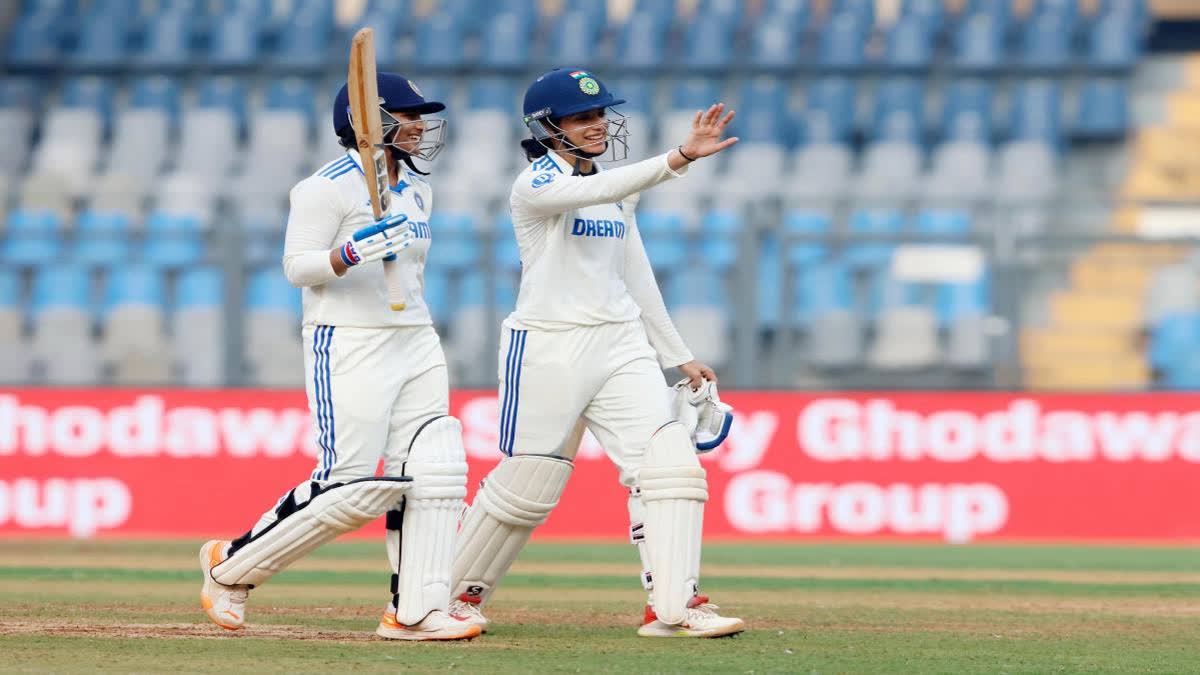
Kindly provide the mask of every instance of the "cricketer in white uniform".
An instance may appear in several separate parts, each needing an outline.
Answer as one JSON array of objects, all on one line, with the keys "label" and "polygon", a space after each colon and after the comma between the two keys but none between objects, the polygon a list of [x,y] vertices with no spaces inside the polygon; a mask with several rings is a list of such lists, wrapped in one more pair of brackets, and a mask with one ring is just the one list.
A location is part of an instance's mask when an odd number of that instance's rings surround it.
[{"label": "cricketer in white uniform", "polygon": [[[459,421],[448,415],[448,382],[444,356],[423,296],[423,267],[432,242],[428,218],[433,202],[432,190],[410,158],[432,159],[441,148],[444,120],[421,117],[445,109],[442,103],[425,100],[416,86],[399,74],[378,73],[378,87],[389,162],[397,180],[390,185],[384,219],[375,221],[350,118],[346,86],[334,100],[334,128],[347,152],[292,188],[283,260],[284,273],[292,284],[302,288],[306,387],[319,453],[317,466],[308,479],[282,497],[245,535],[231,542],[211,541],[200,552],[205,581],[201,602],[214,623],[231,630],[243,627],[246,592],[321,544],[387,513],[387,556],[392,568],[389,604],[376,633],[387,638],[417,640],[463,639],[478,636],[480,629],[448,614],[451,553],[465,493],[466,466]],[[398,266],[406,282],[406,306],[401,312],[390,309],[384,261]],[[374,478],[381,458],[385,477]]]},{"label": "cricketer in white uniform", "polygon": [[522,143],[532,162],[514,183],[509,204],[523,267],[516,309],[504,322],[500,356],[500,449],[506,456],[486,478],[464,518],[454,565],[452,611],[486,627],[481,608],[536,526],[546,519],[565,487],[584,426],[591,429],[619,470],[621,483],[630,490],[631,533],[644,559],[643,582],[651,598],[639,636],[717,637],[744,630],[741,619],[720,616],[699,592],[701,521],[707,490],[691,427],[676,422],[662,367],[680,367],[696,387],[711,389],[715,374],[694,360],[667,313],[637,227],[634,207],[641,191],[683,175],[691,160],[716,153],[737,141],[720,137],[732,114],[723,118],[720,104],[697,116],[691,136],[677,150],[617,169],[598,172],[593,159],[625,142],[625,121],[608,108],[620,103],[595,76],[585,70],[555,69],[537,79],[524,96],[524,120],[534,136]]}]

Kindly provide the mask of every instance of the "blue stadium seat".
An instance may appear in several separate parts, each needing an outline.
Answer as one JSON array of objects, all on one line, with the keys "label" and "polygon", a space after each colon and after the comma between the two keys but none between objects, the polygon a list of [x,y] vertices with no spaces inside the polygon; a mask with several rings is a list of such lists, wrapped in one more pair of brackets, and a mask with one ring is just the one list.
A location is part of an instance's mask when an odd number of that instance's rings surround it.
[{"label": "blue stadium seat", "polygon": [[1190,313],[1177,313],[1163,317],[1150,326],[1150,336],[1147,355],[1150,365],[1161,370],[1168,370],[1195,351],[1200,344],[1200,314]]},{"label": "blue stadium seat", "polygon": [[868,310],[871,317],[878,317],[884,310],[919,305],[921,302],[921,288],[918,284],[899,280],[892,275],[890,270],[882,267],[873,274],[869,299]]},{"label": "blue stadium seat", "polygon": [[1025,28],[1022,41],[1021,62],[1026,70],[1041,72],[1054,72],[1066,68],[1071,63],[1070,23],[1059,14],[1048,12],[1036,16],[1028,22]]},{"label": "blue stadium seat", "polygon": [[733,210],[712,210],[705,213],[701,220],[700,258],[708,265],[719,271],[728,270],[738,259],[738,236],[744,225],[740,214]]},{"label": "blue stadium seat", "polygon": [[638,226],[650,261],[656,270],[670,271],[687,261],[687,243],[683,217],[682,213],[671,211],[647,210],[638,214]]},{"label": "blue stadium seat", "polygon": [[246,287],[246,308],[252,312],[270,312],[283,311],[293,313],[298,317],[301,312],[301,291],[291,285],[278,267],[268,267],[255,272],[250,277]]},{"label": "blue stadium seat", "polygon": [[794,276],[792,318],[797,324],[806,324],[822,316],[835,312],[852,310],[854,305],[852,285],[850,271],[838,261],[829,261],[819,264],[809,265],[797,270]]},{"label": "blue stadium seat", "polygon": [[933,37],[932,30],[925,19],[918,17],[904,17],[895,23],[888,33],[886,51],[884,57],[884,66],[892,70],[909,71],[926,69],[932,64],[933,52]]},{"label": "blue stadium seat", "polygon": [[261,20],[255,16],[252,9],[240,8],[216,18],[211,41],[207,55],[208,64],[213,67],[222,68],[249,68],[258,64],[260,60],[260,37]]},{"label": "blue stadium seat", "polygon": [[[550,36],[549,61],[553,63],[571,64],[590,63],[596,59],[596,49],[604,27],[604,23],[597,23],[594,17],[596,13],[585,10],[577,9],[563,12],[556,22],[555,27]],[[602,6],[602,2],[590,4]]]},{"label": "blue stadium seat", "polygon": [[871,26],[875,21],[875,0],[833,0],[831,14],[848,14],[854,17],[860,26],[867,27]]},{"label": "blue stadium seat", "polygon": [[1036,79],[1022,82],[1014,92],[1009,133],[1012,140],[1035,140],[1057,145],[1060,138],[1061,106],[1061,87],[1052,80]]},{"label": "blue stadium seat", "polygon": [[87,312],[93,307],[92,288],[87,270],[78,266],[64,265],[44,266],[36,271],[33,282],[32,301],[32,310],[35,315],[39,315],[48,310],[59,309],[71,309]]},{"label": "blue stadium seat", "polygon": [[419,25],[416,36],[416,48],[413,54],[413,64],[419,68],[452,69],[462,65],[462,45],[464,37],[461,23],[451,16],[439,13]]},{"label": "blue stadium seat", "polygon": [[[627,101],[616,109],[625,114],[635,113],[650,116],[655,100],[655,91],[653,82],[641,77],[620,77],[608,83],[609,89],[617,97]],[[636,129],[634,133],[648,133],[648,129]]]},{"label": "blue stadium seat", "polygon": [[[356,33],[360,29],[369,27],[374,31],[377,66],[377,70],[396,70],[397,64],[404,60],[398,46],[400,42],[399,32],[402,19],[398,19],[399,12],[382,8],[369,12],[365,12],[354,26],[350,34]],[[348,63],[348,52],[342,49],[342,45],[335,40],[332,45],[327,43],[325,48],[327,52],[331,49],[338,57],[338,63]]]},{"label": "blue stadium seat", "polygon": [[923,108],[924,94],[920,80],[904,77],[887,78],[880,83],[875,96],[874,118],[871,137],[876,140],[917,142],[923,135]]},{"label": "blue stadium seat", "polygon": [[165,282],[162,272],[150,266],[133,264],[114,267],[108,271],[105,289],[105,311],[127,305],[145,305],[162,308],[165,306]]},{"label": "blue stadium seat", "polygon": [[307,80],[296,77],[291,77],[273,81],[268,85],[264,94],[264,108],[275,110],[293,110],[309,115],[313,108],[314,94],[311,84]]},{"label": "blue stadium seat", "polygon": [[[830,213],[820,210],[792,209],[783,213],[782,229],[785,234],[816,236],[829,234],[832,228],[832,219]],[[816,240],[794,241],[788,245],[787,258],[790,265],[803,266],[811,265],[825,259],[828,253],[827,248],[822,242]]]},{"label": "blue stadium seat", "polygon": [[967,17],[977,14],[985,14],[991,17],[998,26],[1002,34],[1007,33],[1013,18],[1013,0],[968,0],[962,12],[962,16]]},{"label": "blue stadium seat", "polygon": [[1146,30],[1151,19],[1146,0],[1102,0],[1099,9],[1095,15],[1095,20],[1099,21],[1110,15],[1119,15],[1127,19],[1137,35],[1142,35]]},{"label": "blue stadium seat", "polygon": [[152,108],[161,109],[172,115],[178,114],[180,94],[177,78],[162,76],[151,76],[136,80],[133,84],[129,100],[130,108]]},{"label": "blue stadium seat", "polygon": [[6,47],[7,64],[14,67],[36,69],[54,68],[61,60],[62,34],[62,22],[53,12],[38,11],[23,16],[11,25]]},{"label": "blue stadium seat", "polygon": [[726,308],[728,304],[722,276],[702,265],[695,265],[671,275],[668,282],[664,299],[670,311],[683,307],[711,307]]},{"label": "blue stadium seat", "polygon": [[519,247],[516,241],[510,214],[501,214],[493,220],[492,230],[494,239],[492,254],[494,264],[504,270],[520,270],[521,264]]},{"label": "blue stadium seat", "polygon": [[146,237],[141,258],[147,264],[165,268],[176,268],[196,264],[205,256],[204,243],[199,221],[193,217],[156,212],[148,216],[146,226]]},{"label": "blue stadium seat", "polygon": [[115,96],[115,88],[113,82],[103,77],[85,76],[72,78],[64,84],[61,93],[60,103],[67,106],[90,108],[98,112],[106,124],[111,118]]},{"label": "blue stadium seat", "polygon": [[195,106],[203,108],[223,108],[231,111],[240,122],[244,122],[246,114],[246,101],[247,93],[245,85],[240,79],[228,76],[218,76],[204,79],[198,89]]},{"label": "blue stadium seat", "polygon": [[803,29],[808,13],[801,11],[787,13],[764,13],[752,30],[749,42],[750,52],[748,58],[749,65],[758,69],[778,71],[789,71],[796,68],[799,58],[800,33]]},{"label": "blue stadium seat", "polygon": [[794,136],[787,113],[787,88],[776,78],[756,78],[747,82],[742,88],[731,135],[736,135],[745,143],[768,143],[791,146]]},{"label": "blue stadium seat", "polygon": [[531,58],[531,25],[523,14],[505,12],[493,17],[484,30],[483,43],[480,58],[482,63],[491,68],[500,68],[518,70],[529,66]]},{"label": "blue stadium seat", "polygon": [[824,68],[840,70],[857,70],[864,65],[864,48],[867,31],[862,21],[856,14],[845,12],[832,15],[827,21],[821,34],[818,58],[818,64]]},{"label": "blue stadium seat", "polygon": [[941,322],[948,324],[963,318],[984,315],[988,313],[990,308],[988,284],[986,277],[973,282],[961,283],[947,283],[939,284],[937,288],[936,307],[938,317]]},{"label": "blue stadium seat", "polygon": [[716,84],[709,78],[691,78],[677,82],[672,90],[671,99],[671,110],[699,110],[706,109],[719,99],[720,91]]},{"label": "blue stadium seat", "polygon": [[101,267],[116,266],[130,260],[130,217],[125,213],[84,211],[77,220],[75,245],[71,260],[78,264]]},{"label": "blue stadium seat", "polygon": [[942,28],[945,16],[944,0],[904,0],[901,9],[901,17],[920,20],[930,32],[930,36],[936,35]]},{"label": "blue stadium seat", "polygon": [[916,218],[916,229],[919,234],[932,237],[965,236],[971,231],[971,216],[969,212],[963,209],[947,208],[928,208],[919,212]]},{"label": "blue stadium seat", "polygon": [[161,12],[151,19],[147,28],[143,44],[136,56],[137,62],[143,67],[157,70],[182,68],[191,65],[195,59],[191,38],[195,21],[194,14],[182,9],[172,9]]},{"label": "blue stadium seat", "polygon": [[701,11],[687,28],[683,49],[679,55],[679,64],[695,70],[711,72],[726,68],[734,60],[733,49],[734,34],[738,24],[724,16]]},{"label": "blue stadium seat", "polygon": [[1036,0],[1031,16],[1032,20],[1048,15],[1054,16],[1063,23],[1064,36],[1069,38],[1074,28],[1078,15],[1078,0]]},{"label": "blue stadium seat", "polygon": [[[857,210],[850,217],[849,226],[851,233],[867,235],[894,235],[903,231],[904,217],[901,211],[885,208],[870,208]],[[896,243],[887,241],[852,243],[845,248],[844,259],[848,264],[858,267],[872,267],[885,265],[889,262]]]},{"label": "blue stadium seat", "polygon": [[3,259],[8,265],[23,266],[38,266],[57,259],[60,254],[60,242],[59,231],[61,227],[59,216],[52,211],[18,210],[9,213],[3,237]]},{"label": "blue stadium seat", "polygon": [[631,19],[634,14],[638,15],[639,20],[651,22],[665,28],[674,20],[678,12],[675,0],[637,0]]},{"label": "blue stadium seat", "polygon": [[1105,15],[1095,23],[1089,34],[1088,59],[1087,63],[1090,68],[1100,70],[1126,71],[1133,68],[1138,62],[1141,52],[1140,28],[1135,17],[1117,12],[1112,12]]},{"label": "blue stadium seat", "polygon": [[[654,10],[639,10],[631,15],[621,30],[616,53],[620,56],[617,61],[622,67],[643,70],[657,68],[666,61],[666,44],[671,15],[667,15],[664,20],[662,14]],[[658,3],[665,6],[669,3]]]},{"label": "blue stadium seat", "polygon": [[483,78],[472,78],[468,91],[468,107],[474,110],[485,109],[501,110],[507,114],[513,110],[515,97],[513,84],[508,80],[498,77],[485,77]]},{"label": "blue stadium seat", "polygon": [[647,209],[640,212],[637,219],[639,229],[644,236],[670,235],[675,237],[682,236],[685,231],[684,216],[681,212],[673,211]]},{"label": "blue stadium seat", "polygon": [[[279,42],[273,56],[275,67],[291,71],[316,72],[324,68],[329,60],[333,25],[323,6],[310,5],[299,11],[294,11],[279,32]],[[376,34],[376,57],[378,63],[388,64],[393,62],[391,51],[394,40],[391,34]]]},{"label": "blue stadium seat", "polygon": [[941,119],[941,129],[944,139],[952,141],[989,141],[992,136],[992,87],[988,82],[978,79],[961,79],[952,81],[946,89]]},{"label": "blue stadium seat", "polygon": [[1077,116],[1074,131],[1075,135],[1086,138],[1115,138],[1123,136],[1129,128],[1130,120],[1130,97],[1127,83],[1120,79],[1098,78],[1086,81],[1081,90]]},{"label": "blue stadium seat", "polygon": [[14,107],[30,109],[34,109],[40,104],[42,97],[45,92],[42,86],[32,78],[26,77],[5,76],[0,81],[0,107]]},{"label": "blue stadium seat", "polygon": [[756,301],[759,324],[762,328],[774,329],[781,321],[783,297],[782,290],[781,248],[779,239],[773,231],[765,231],[760,242],[758,261],[756,261]]},{"label": "blue stadium seat", "polygon": [[436,259],[436,265],[451,268],[460,268],[475,264],[480,256],[478,238],[474,223],[469,213],[443,210],[437,210],[430,216],[430,226],[434,239],[431,252],[431,261]]},{"label": "blue stadium seat", "polygon": [[81,21],[81,33],[78,44],[71,58],[72,64],[78,68],[93,69],[111,69],[123,66],[128,59],[130,48],[129,22],[136,14],[127,8],[126,12],[113,15],[105,15],[106,7],[93,7],[85,20]]},{"label": "blue stadium seat", "polygon": [[475,307],[486,306],[488,302],[488,290],[491,285],[488,280],[482,272],[472,271],[462,276],[459,280],[454,303],[454,314],[469,307]]},{"label": "blue stadium seat", "polygon": [[224,304],[224,276],[220,268],[212,266],[200,266],[186,269],[181,271],[175,287],[174,298],[174,309],[178,310],[194,308],[221,308]]},{"label": "blue stadium seat", "polygon": [[826,77],[818,80],[809,87],[803,121],[804,128],[802,133],[806,142],[844,142],[848,140],[855,128],[856,91],[854,82],[847,78],[837,77]]},{"label": "blue stadium seat", "polygon": [[975,72],[992,72],[1005,65],[1004,26],[995,14],[980,12],[969,15],[961,24],[954,37],[953,65],[957,70]]},{"label": "blue stadium seat", "polygon": [[428,266],[424,270],[423,298],[432,315],[433,321],[440,324],[448,320],[452,310],[449,300],[449,279],[446,272],[440,268]]},{"label": "blue stadium seat", "polygon": [[15,270],[9,269],[0,269],[0,309],[7,309],[16,308],[22,306],[22,294],[21,283]]}]

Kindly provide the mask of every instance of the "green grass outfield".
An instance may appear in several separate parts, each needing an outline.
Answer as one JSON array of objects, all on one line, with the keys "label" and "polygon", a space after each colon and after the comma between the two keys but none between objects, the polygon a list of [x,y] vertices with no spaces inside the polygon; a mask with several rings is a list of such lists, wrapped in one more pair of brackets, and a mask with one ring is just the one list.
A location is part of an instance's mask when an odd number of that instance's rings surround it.
[{"label": "green grass outfield", "polygon": [[439,644],[396,643],[374,638],[373,631],[388,593],[382,544],[356,541],[332,544],[251,594],[247,629],[232,634],[209,624],[198,606],[197,542],[0,540],[0,672],[120,671],[157,672],[436,672],[809,672],[1012,672],[1200,672],[1200,553],[1193,549],[919,544],[713,544],[705,549],[704,589],[724,611],[746,618],[750,629],[738,638],[715,640],[650,640],[634,634],[644,597],[637,583],[636,553],[627,545],[537,543],[529,546],[489,606],[494,629],[472,642]]}]

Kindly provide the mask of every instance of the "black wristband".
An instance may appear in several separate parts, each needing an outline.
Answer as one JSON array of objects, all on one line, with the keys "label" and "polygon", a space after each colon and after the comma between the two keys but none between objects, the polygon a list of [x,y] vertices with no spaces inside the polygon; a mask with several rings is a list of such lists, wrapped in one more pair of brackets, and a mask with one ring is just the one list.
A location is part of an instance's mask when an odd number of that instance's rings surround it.
[{"label": "black wristband", "polygon": [[677,151],[683,158],[689,162],[693,162],[696,161],[696,158],[692,158],[685,154],[682,150],[682,145],[677,146]]}]

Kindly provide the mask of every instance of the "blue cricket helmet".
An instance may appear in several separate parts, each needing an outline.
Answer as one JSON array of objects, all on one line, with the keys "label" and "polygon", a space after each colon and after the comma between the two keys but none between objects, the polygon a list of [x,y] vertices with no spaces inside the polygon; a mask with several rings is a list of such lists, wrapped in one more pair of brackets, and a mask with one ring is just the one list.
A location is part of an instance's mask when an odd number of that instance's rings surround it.
[{"label": "blue cricket helmet", "polygon": [[532,115],[534,120],[546,117],[556,119],[590,110],[626,103],[624,99],[617,99],[598,78],[587,70],[556,68],[538,77],[528,88],[525,94],[523,106],[523,114],[528,124]]},{"label": "blue cricket helmet", "polygon": [[[441,102],[426,100],[420,90],[413,82],[400,74],[387,72],[377,72],[378,94],[383,101],[382,108],[388,111],[411,112],[423,115],[443,111],[446,106]],[[350,127],[348,85],[344,84],[335,97],[333,105],[333,125],[336,134],[340,136],[346,128]]]}]

